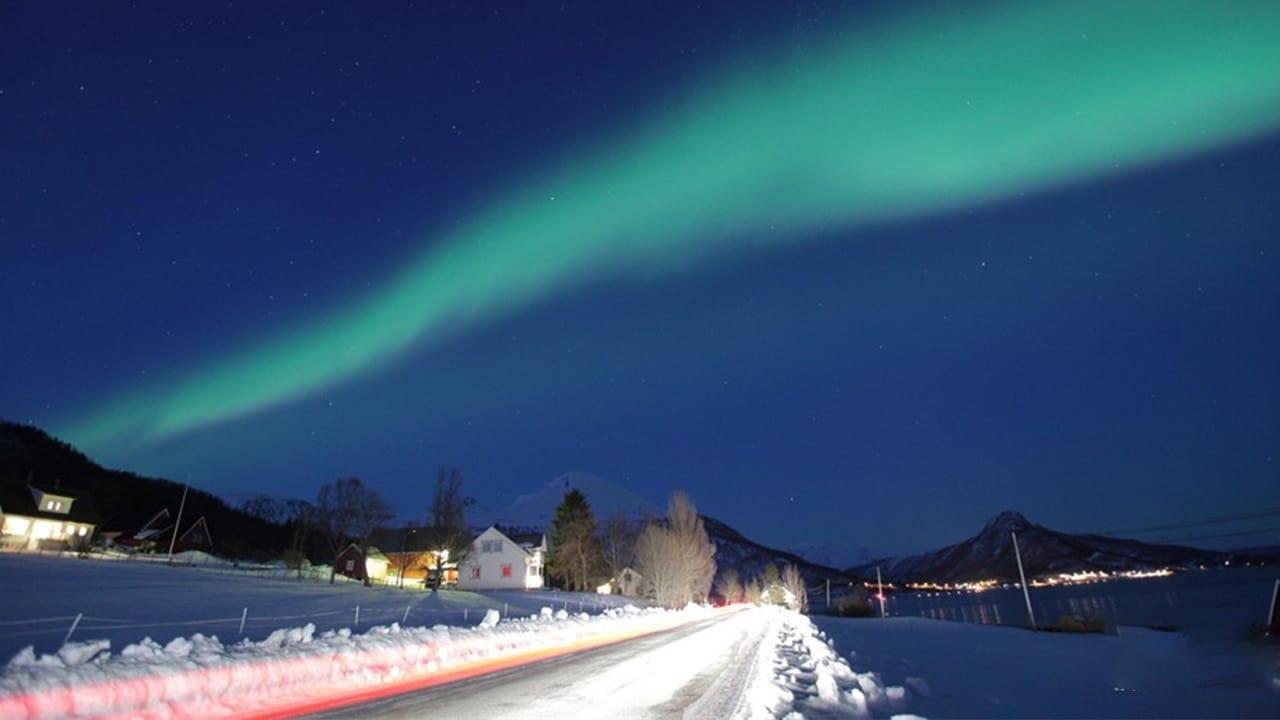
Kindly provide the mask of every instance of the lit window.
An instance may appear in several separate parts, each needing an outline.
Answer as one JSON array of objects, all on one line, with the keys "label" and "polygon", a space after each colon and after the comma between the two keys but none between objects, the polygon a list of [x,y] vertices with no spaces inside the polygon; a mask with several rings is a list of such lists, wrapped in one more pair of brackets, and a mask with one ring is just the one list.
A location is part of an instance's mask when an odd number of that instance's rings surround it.
[{"label": "lit window", "polygon": [[8,535],[21,535],[25,536],[30,528],[30,521],[26,518],[15,516],[5,516],[2,533]]},{"label": "lit window", "polygon": [[80,536],[84,536],[87,534],[87,530],[88,530],[87,526],[80,526],[78,529],[78,535]]},{"label": "lit window", "polygon": [[512,564],[503,564],[501,567],[501,574],[503,578],[510,578],[512,575]]}]

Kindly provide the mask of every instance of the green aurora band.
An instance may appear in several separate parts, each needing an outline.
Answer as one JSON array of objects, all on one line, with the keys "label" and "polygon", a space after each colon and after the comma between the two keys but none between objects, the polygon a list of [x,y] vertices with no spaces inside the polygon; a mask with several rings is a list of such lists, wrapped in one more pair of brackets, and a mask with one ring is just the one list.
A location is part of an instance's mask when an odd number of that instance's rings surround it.
[{"label": "green aurora band", "polygon": [[1280,127],[1280,1],[1041,1],[914,10],[848,29],[822,46],[734,64],[691,85],[683,104],[576,154],[518,185],[429,245],[379,288],[332,311],[147,386],[134,388],[63,428],[71,440],[98,449],[114,443],[145,444],[295,400],[342,382],[447,329],[466,329],[591,279],[641,277],[684,271],[755,249],[800,242],[823,229],[888,221],[967,206],[1119,172],[1259,136]]}]

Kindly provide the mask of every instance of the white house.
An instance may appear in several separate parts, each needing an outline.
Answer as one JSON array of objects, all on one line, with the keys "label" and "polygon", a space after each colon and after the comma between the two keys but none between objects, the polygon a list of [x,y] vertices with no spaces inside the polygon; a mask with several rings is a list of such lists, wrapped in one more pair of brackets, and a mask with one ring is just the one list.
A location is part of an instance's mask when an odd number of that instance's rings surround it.
[{"label": "white house", "polygon": [[505,534],[495,526],[491,526],[475,538],[459,563],[457,585],[459,589],[472,590],[515,589],[537,589],[544,587],[544,571],[547,552],[547,542],[544,534]]},{"label": "white house", "polygon": [[0,483],[0,545],[35,550],[47,544],[58,546],[86,544],[100,521],[90,499],[83,493],[55,488],[51,489],[10,483]]}]

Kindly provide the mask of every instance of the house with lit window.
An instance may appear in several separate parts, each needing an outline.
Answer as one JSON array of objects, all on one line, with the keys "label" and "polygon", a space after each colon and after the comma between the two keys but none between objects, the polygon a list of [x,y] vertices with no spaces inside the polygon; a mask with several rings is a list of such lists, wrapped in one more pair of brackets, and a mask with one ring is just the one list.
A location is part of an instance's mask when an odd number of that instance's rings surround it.
[{"label": "house with lit window", "polygon": [[40,549],[58,549],[87,545],[101,519],[88,495],[74,491],[17,483],[0,483],[0,546],[15,549],[35,550]]},{"label": "house with lit window", "polygon": [[334,567],[337,573],[356,580],[363,581],[367,579],[372,582],[386,582],[389,562],[387,557],[375,547],[369,545],[366,550],[355,543],[351,543],[336,557]]},{"label": "house with lit window", "polygon": [[474,539],[458,565],[458,588],[468,590],[519,589],[538,589],[544,587],[544,571],[548,545],[544,533],[505,533],[496,526],[491,526]]}]

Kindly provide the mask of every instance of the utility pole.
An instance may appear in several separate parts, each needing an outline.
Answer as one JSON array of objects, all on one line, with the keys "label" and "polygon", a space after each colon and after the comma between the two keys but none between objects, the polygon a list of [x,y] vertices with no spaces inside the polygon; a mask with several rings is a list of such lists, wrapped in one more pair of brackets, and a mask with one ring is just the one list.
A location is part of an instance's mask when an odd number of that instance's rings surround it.
[{"label": "utility pole", "polygon": [[1011,531],[1011,535],[1012,539],[1022,587],[1032,629],[1038,629],[1029,595],[1029,591],[1022,562],[1020,556],[1020,552],[1017,539],[1015,532]]},{"label": "utility pole", "polygon": [[403,577],[408,568],[408,562],[406,556],[407,543],[409,536],[416,532],[416,528],[408,528],[402,537],[402,541],[399,558],[397,563],[398,567],[398,588],[403,590]]},{"label": "utility pole", "polygon": [[187,496],[189,490],[190,476],[188,474],[188,483],[184,485],[184,489],[178,513],[171,536],[171,540],[168,552],[168,563],[171,564],[175,545],[178,534]]},{"label": "utility pole", "polygon": [[883,585],[880,566],[877,566],[877,574],[878,596],[882,618],[887,617],[887,610],[885,604],[885,596],[883,590]]}]

